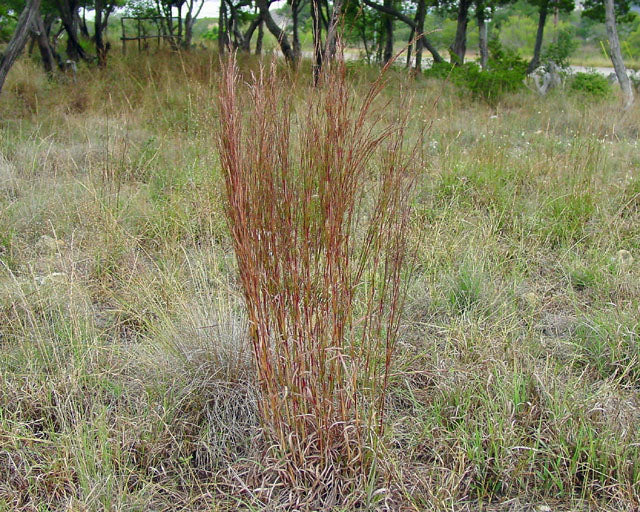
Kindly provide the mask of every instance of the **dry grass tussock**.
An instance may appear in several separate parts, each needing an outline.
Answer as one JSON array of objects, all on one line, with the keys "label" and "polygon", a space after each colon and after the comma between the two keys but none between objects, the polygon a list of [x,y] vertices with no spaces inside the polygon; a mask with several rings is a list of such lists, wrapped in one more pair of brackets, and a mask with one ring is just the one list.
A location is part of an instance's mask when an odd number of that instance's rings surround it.
[{"label": "dry grass tussock", "polygon": [[[290,510],[302,494],[290,491],[292,466],[281,463],[280,453],[263,436],[261,385],[256,379],[241,263],[234,255],[234,235],[225,219],[225,175],[215,152],[219,71],[217,60],[197,52],[178,61],[159,55],[114,60],[106,71],[79,69],[78,83],[48,82],[35,65],[23,60],[11,73],[0,101],[0,510]],[[404,510],[587,510],[634,511],[640,504],[640,325],[640,193],[638,145],[639,109],[620,114],[615,99],[594,104],[560,93],[544,99],[521,93],[489,108],[435,82],[408,79],[393,69],[372,108],[382,116],[379,128],[394,122],[407,94],[414,98],[402,141],[410,149],[428,125],[406,232],[417,251],[413,275],[401,282],[408,292],[391,366],[377,365],[379,378],[387,371],[384,429],[376,447],[382,455],[333,474],[352,484],[352,494],[335,494],[335,509]],[[289,105],[291,154],[314,147],[305,128],[311,90],[306,68],[297,76],[279,68],[273,95]],[[376,73],[349,63],[345,85],[356,104],[362,106]],[[383,147],[372,155],[366,181],[375,191],[389,157]],[[359,250],[371,218],[364,215],[353,225],[354,249]],[[239,62],[244,83],[259,72],[259,61]],[[366,301],[353,300],[356,321],[366,312]],[[353,474],[364,466],[374,477],[358,480]],[[375,208],[374,194],[365,196],[365,208]],[[313,489],[313,479],[302,478],[300,488]],[[339,444],[324,459],[331,462]]]}]

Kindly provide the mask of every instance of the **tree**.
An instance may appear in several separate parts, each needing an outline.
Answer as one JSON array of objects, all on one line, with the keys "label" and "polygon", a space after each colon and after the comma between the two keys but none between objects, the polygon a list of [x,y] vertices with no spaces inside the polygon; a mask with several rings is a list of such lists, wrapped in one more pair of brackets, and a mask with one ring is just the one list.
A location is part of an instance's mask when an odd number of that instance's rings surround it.
[{"label": "tree", "polygon": [[[427,9],[426,0],[417,0],[417,5],[415,18],[416,26],[413,32],[416,33],[415,48],[415,66],[414,68],[416,72],[420,72],[422,65],[422,51],[425,46],[424,28]],[[411,53],[409,49],[409,54]]]},{"label": "tree", "polygon": [[[390,15],[401,21],[415,30],[417,29],[417,25],[415,21],[408,16],[391,6],[378,4],[372,0],[362,0],[364,4],[382,13]],[[444,60],[430,41],[422,33],[421,40],[421,45],[431,53],[435,62],[444,62]]]},{"label": "tree", "polygon": [[304,0],[289,0],[289,4],[291,9],[292,25],[292,40],[294,57],[296,61],[300,59],[301,53],[301,45],[299,35],[299,28],[300,16],[303,9],[308,3]]},{"label": "tree", "polygon": [[625,98],[625,109],[627,109],[633,104],[634,98],[633,89],[622,58],[619,40],[617,31],[615,9],[613,0],[605,0],[605,23],[610,44],[610,49],[611,59],[619,82]]},{"label": "tree", "polygon": [[184,48],[190,48],[192,43],[193,33],[193,28],[197,19],[201,12],[204,5],[204,0],[186,0],[185,5],[186,5],[185,26],[185,30],[183,44]]},{"label": "tree", "polygon": [[320,70],[322,65],[323,56],[322,45],[322,12],[319,0],[311,0],[311,14],[312,24],[313,46],[313,61],[312,68],[314,85],[318,82]]},{"label": "tree", "polygon": [[459,65],[463,64],[466,52],[466,42],[467,36],[468,16],[472,1],[470,0],[458,0],[457,25],[455,38],[450,48],[451,54]]},{"label": "tree", "polygon": [[488,26],[486,22],[487,14],[485,10],[486,8],[484,0],[476,0],[476,18],[478,27],[479,39],[479,43],[480,63],[482,70],[486,69],[488,62]]},{"label": "tree", "polygon": [[325,51],[325,56],[328,60],[332,60],[335,57],[336,51],[338,25],[341,19],[343,10],[343,0],[334,0],[329,25],[327,29],[327,37]]},{"label": "tree", "polygon": [[537,29],[533,55],[527,69],[527,73],[531,73],[535,69],[540,66],[540,61],[544,30],[548,14],[555,11],[572,12],[575,6],[574,0],[529,0],[530,3],[538,7],[538,25]]},{"label": "tree", "polygon": [[475,8],[475,16],[478,27],[478,33],[480,60],[482,68],[486,68],[488,60],[488,27],[487,22],[496,7],[504,5],[514,0],[439,0],[438,9],[442,15],[447,17],[454,14],[456,21],[456,27],[454,39],[449,48],[452,58],[452,62],[459,65],[463,64],[466,56],[468,27],[471,9]]},{"label": "tree", "polygon": [[2,89],[8,73],[15,61],[23,50],[29,36],[30,31],[34,21],[39,12],[40,6],[40,0],[27,0],[26,4],[18,19],[16,27],[12,37],[8,44],[6,49],[0,60],[0,93]]},{"label": "tree", "polygon": [[271,15],[269,9],[272,0],[256,0],[256,5],[267,28],[269,30],[279,43],[282,52],[288,62],[295,63],[296,57],[294,52],[289,42],[287,35],[277,24]]},{"label": "tree", "polygon": [[116,7],[122,3],[120,0],[94,0],[93,9],[95,11],[94,28],[94,34],[93,38],[96,49],[98,64],[101,67],[106,67],[107,59],[108,46],[105,42],[104,38],[104,34],[107,29],[109,17]]},{"label": "tree", "polygon": [[71,60],[90,60],[88,55],[80,43],[78,33],[78,19],[79,21],[78,10],[80,5],[79,0],[54,0],[63,26],[67,35],[67,54]]},{"label": "tree", "polygon": [[[221,3],[220,28],[218,33],[223,35],[219,38],[220,46],[220,51],[222,54],[227,46],[235,49],[239,49],[246,52],[250,52],[250,48],[251,40],[256,29],[260,29],[263,23],[262,17],[260,13],[251,12],[251,0],[240,0],[237,4],[230,0],[223,0]],[[261,41],[259,36],[259,42],[261,46]]]},{"label": "tree", "polygon": [[583,16],[600,21],[604,20],[610,47],[610,56],[617,77],[625,98],[624,102],[625,110],[633,104],[634,98],[633,88],[630,80],[622,57],[616,22],[616,19],[628,20],[630,16],[631,0],[593,0],[585,0],[584,7]]},{"label": "tree", "polygon": [[365,5],[359,0],[346,0],[345,7],[343,13],[345,30],[343,36],[347,43],[362,44],[367,62],[371,62],[376,29],[380,16],[379,12]]},{"label": "tree", "polygon": [[54,53],[49,41],[48,32],[43,21],[41,14],[38,12],[34,17],[32,26],[32,30],[39,48],[43,66],[46,73],[50,74],[54,72],[55,60]]}]

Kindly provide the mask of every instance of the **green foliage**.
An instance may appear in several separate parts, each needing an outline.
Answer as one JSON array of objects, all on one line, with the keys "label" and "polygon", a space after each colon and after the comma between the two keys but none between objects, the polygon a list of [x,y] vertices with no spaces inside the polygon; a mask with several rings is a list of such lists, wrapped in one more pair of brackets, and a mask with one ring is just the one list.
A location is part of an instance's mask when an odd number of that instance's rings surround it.
[{"label": "green foliage", "polygon": [[[376,28],[381,17],[379,12],[367,7],[357,0],[349,0],[345,3],[343,14],[345,21],[345,28],[344,35],[346,43],[360,45],[365,42],[372,45],[374,44]],[[299,16],[300,23],[303,27],[310,16],[305,8]]]},{"label": "green foliage", "polygon": [[532,51],[535,43],[536,23],[533,18],[525,16],[516,15],[508,18],[501,28],[499,33],[500,41],[504,46],[513,50],[520,51],[527,53]]},{"label": "green foliage", "polygon": [[450,63],[446,62],[434,62],[430,68],[424,72],[425,76],[430,77],[428,78],[446,79],[451,77],[456,69],[456,67]]},{"label": "green foliage", "polygon": [[142,18],[159,16],[160,14],[157,5],[151,0],[127,0],[125,11],[125,14],[128,16]]},{"label": "green foliage", "polygon": [[606,77],[605,77],[598,73],[584,73],[580,72],[575,74],[570,84],[570,90],[574,93],[582,94],[599,99],[606,99],[611,93],[612,89]]},{"label": "green foliage", "polygon": [[547,62],[551,61],[562,68],[568,68],[570,64],[569,59],[578,47],[578,43],[574,38],[575,31],[573,27],[569,26],[559,30],[557,36],[557,40],[547,46],[543,53],[543,61]]},{"label": "green foliage", "polygon": [[631,25],[631,30],[626,37],[622,38],[622,34],[620,34],[621,38],[621,48],[625,57],[635,59],[640,58],[640,16],[635,15]]},{"label": "green foliage", "polygon": [[17,18],[19,16],[20,12],[24,6],[24,2],[20,0],[4,0],[0,5],[0,42],[8,42],[14,30]]},{"label": "green foliage", "polygon": [[444,79],[448,78],[460,88],[471,93],[473,97],[490,102],[496,101],[506,93],[517,91],[523,87],[523,81],[526,71],[526,62],[517,55],[515,51],[503,48],[498,40],[494,39],[489,43],[490,49],[490,57],[487,69],[483,71],[475,62],[468,62],[461,66],[457,66],[450,63],[435,63],[425,74],[430,77]]},{"label": "green foliage", "polygon": [[[601,0],[584,0],[582,15],[591,19],[599,21],[604,21],[605,17],[605,13],[604,2]],[[634,15],[630,10],[633,0],[614,0],[616,20],[619,23],[630,20]]]},{"label": "green foliage", "polygon": [[218,39],[218,26],[213,26],[213,27],[202,34],[201,38],[207,40],[212,41],[217,41]]},{"label": "green foliage", "polygon": [[464,72],[461,76],[463,82],[465,86],[472,94],[476,98],[480,98],[491,102],[497,100],[506,93],[513,92],[523,87],[524,70],[520,69],[500,66],[494,67],[490,67],[484,71],[475,63],[469,63],[461,68]]},{"label": "green foliage", "polygon": [[427,22],[427,31],[434,30],[429,36],[433,43],[439,48],[448,48],[455,38],[457,24],[454,20],[437,16],[432,16]]}]

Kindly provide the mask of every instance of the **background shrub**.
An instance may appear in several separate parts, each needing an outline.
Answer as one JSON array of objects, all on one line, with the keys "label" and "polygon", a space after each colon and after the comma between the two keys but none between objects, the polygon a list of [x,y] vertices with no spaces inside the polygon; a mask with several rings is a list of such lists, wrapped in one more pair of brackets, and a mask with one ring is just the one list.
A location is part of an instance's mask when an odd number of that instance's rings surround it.
[{"label": "background shrub", "polygon": [[483,70],[474,62],[468,62],[461,66],[457,66],[446,62],[434,63],[432,67],[424,73],[427,77],[443,79],[448,78],[465,92],[470,92],[474,98],[493,103],[507,93],[516,91],[523,88],[523,83],[526,73],[526,63],[515,51],[504,48],[496,38],[490,42],[490,57],[487,68]]},{"label": "background shrub", "polygon": [[582,94],[595,98],[603,99],[609,96],[612,92],[612,88],[607,79],[607,78],[597,73],[586,73],[580,72],[575,74],[570,83],[570,90],[575,93]]}]

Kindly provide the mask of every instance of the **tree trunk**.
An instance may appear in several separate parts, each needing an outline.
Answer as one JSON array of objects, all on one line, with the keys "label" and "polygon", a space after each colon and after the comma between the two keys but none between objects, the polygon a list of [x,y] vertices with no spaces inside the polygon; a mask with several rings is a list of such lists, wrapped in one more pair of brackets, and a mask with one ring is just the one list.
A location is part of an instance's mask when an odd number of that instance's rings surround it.
[{"label": "tree trunk", "polygon": [[57,45],[58,39],[60,35],[64,30],[63,26],[60,27],[57,33],[52,35],[51,30],[54,24],[59,18],[57,14],[53,13],[50,13],[45,16],[43,21],[45,33],[56,64],[59,70],[63,70],[63,60],[57,50]]},{"label": "tree trunk", "polygon": [[263,22],[259,16],[253,20],[245,32],[241,36],[241,45],[238,47],[243,51],[249,53],[251,52],[251,40],[255,31],[259,26]]},{"label": "tree trunk", "polygon": [[540,58],[543,39],[545,25],[548,12],[548,1],[546,1],[540,6],[539,15],[539,19],[533,55],[532,59],[527,69],[527,73],[533,72],[540,64]]},{"label": "tree trunk", "polygon": [[43,65],[45,72],[49,74],[53,73],[55,62],[54,55],[50,45],[46,30],[42,19],[39,13],[34,16],[33,25],[35,38],[38,45]]},{"label": "tree trunk", "polygon": [[627,109],[634,103],[634,95],[632,85],[622,58],[616,23],[614,4],[614,0],[605,0],[605,23],[610,46],[610,50],[611,58],[617,77],[625,98],[624,108]]},{"label": "tree trunk", "polygon": [[255,31],[259,27],[262,22],[261,18],[259,16],[253,20],[245,32],[241,36],[241,44],[239,48],[243,51],[250,53],[251,51],[251,40]]},{"label": "tree trunk", "polygon": [[30,58],[33,56],[33,52],[35,47],[37,36],[37,34],[33,34],[29,42],[28,49],[27,51]]},{"label": "tree trunk", "polygon": [[98,66],[102,68],[106,67],[107,63],[107,51],[104,43],[103,34],[103,25],[102,21],[103,9],[103,0],[95,0],[95,42],[98,62]]},{"label": "tree trunk", "polygon": [[407,44],[407,52],[405,66],[406,69],[410,68],[412,61],[411,62],[413,47],[413,42],[415,35],[415,29],[416,28],[412,27],[411,28]]},{"label": "tree trunk", "polygon": [[[387,13],[383,18],[383,23],[385,42],[382,61],[385,66],[393,57],[393,46],[394,42],[393,35],[393,17]],[[384,0],[384,4],[386,7],[393,8],[392,0]]]},{"label": "tree trunk", "polygon": [[[367,62],[367,64],[370,64],[371,59],[370,58],[370,52],[367,40],[366,31],[366,27],[364,19],[359,25],[360,27],[360,34],[363,44],[365,51]],[[364,16],[364,12],[362,15]]]},{"label": "tree trunk", "polygon": [[264,22],[260,17],[260,20],[258,26],[258,31],[255,50],[255,54],[257,55],[261,55],[262,53],[263,42],[264,32]]},{"label": "tree trunk", "polygon": [[293,51],[295,60],[298,61],[301,55],[301,45],[299,37],[299,17],[301,0],[292,0],[291,6],[292,10],[292,33]]},{"label": "tree trunk", "polygon": [[[155,1],[156,8],[160,16],[162,25],[166,34],[165,40],[169,41],[170,48],[176,52],[180,46],[180,40],[176,32],[177,27],[174,24],[172,13],[172,8],[174,4],[164,2],[160,0]],[[220,4],[224,4],[224,0],[222,0]]]},{"label": "tree trunk", "polygon": [[260,11],[267,28],[278,41],[282,52],[288,62],[293,63],[295,62],[295,56],[288,40],[286,33],[282,30],[280,28],[273,19],[269,11],[269,0],[256,0],[256,4]]},{"label": "tree trunk", "polygon": [[485,18],[484,7],[482,3],[478,2],[476,6],[476,14],[478,27],[479,41],[480,65],[483,70],[487,69],[488,59],[488,27]]},{"label": "tree trunk", "polygon": [[329,19],[330,15],[329,10],[328,0],[318,0],[319,4],[319,8],[320,18],[325,31],[328,31],[329,25]]},{"label": "tree trunk", "polygon": [[431,54],[433,58],[434,62],[444,62],[444,60],[437,50],[433,45],[428,38],[423,35],[421,38],[421,42],[422,46],[428,50]]},{"label": "tree trunk", "polygon": [[179,46],[183,46],[183,27],[182,8],[183,4],[178,2],[177,7],[178,29],[177,38],[177,42]]},{"label": "tree trunk", "polygon": [[193,38],[193,28],[195,24],[196,20],[200,14],[204,5],[204,0],[200,4],[198,8],[196,9],[197,0],[187,0],[187,14],[185,18],[185,30],[184,47],[188,49],[191,47]]},{"label": "tree trunk", "polygon": [[426,15],[426,0],[419,0],[418,2],[416,14],[416,28],[417,36],[415,44],[415,65],[414,70],[417,72],[421,72],[422,62],[422,51],[424,43],[424,27]]},{"label": "tree trunk", "polygon": [[67,48],[68,57],[73,60],[83,59],[84,60],[88,60],[87,54],[82,47],[78,39],[77,21],[78,17],[77,11],[78,7],[76,0],[55,0],[60,14],[60,18],[68,37]]},{"label": "tree trunk", "polygon": [[334,0],[331,16],[327,33],[327,37],[325,51],[325,58],[329,60],[333,60],[335,56],[337,48],[337,34],[338,24],[341,18],[343,0]]},{"label": "tree trunk", "polygon": [[226,37],[226,23],[225,19],[226,15],[226,8],[225,1],[221,0],[220,2],[218,22],[218,50],[220,55],[224,55],[227,44]]},{"label": "tree trunk", "polygon": [[86,7],[83,7],[83,15],[81,19],[79,15],[78,9],[75,10],[76,18],[76,24],[79,28],[81,34],[86,40],[90,39],[90,34],[86,22]]},{"label": "tree trunk", "polygon": [[33,23],[34,19],[38,14],[40,6],[40,0],[27,0],[25,7],[19,17],[14,33],[5,50],[0,61],[0,93],[4,84],[8,72],[24,48],[28,39],[30,30]]},{"label": "tree trunk", "polygon": [[68,59],[76,61],[80,60],[80,55],[79,46],[80,48],[78,33],[78,25],[75,17],[67,23],[67,24],[63,23],[67,32],[66,52]]},{"label": "tree trunk", "polygon": [[183,45],[185,49],[189,49],[191,47],[193,35],[193,26],[196,20],[192,16],[191,10],[189,9],[185,17],[185,32]]},{"label": "tree trunk", "polygon": [[378,63],[382,62],[382,58],[384,41],[384,34],[383,27],[384,23],[381,17],[380,23],[376,23],[376,29],[375,33],[376,37],[375,41],[376,45],[376,54],[375,61]]},{"label": "tree trunk", "polygon": [[[415,29],[416,25],[415,21],[402,13],[391,6],[378,4],[371,0],[362,0],[364,4],[378,11],[392,16],[409,26]],[[422,39],[423,47],[427,49],[432,55],[435,62],[444,62],[444,60],[430,41],[423,34]]]},{"label": "tree trunk", "polygon": [[456,64],[463,65],[466,52],[467,29],[468,23],[468,13],[471,2],[470,0],[460,0],[458,12],[456,33],[454,41],[450,48],[452,55],[457,60]]},{"label": "tree trunk", "polygon": [[[234,49],[241,48],[245,47],[245,38],[240,30],[240,26],[238,12],[238,7],[233,5],[233,2],[229,1],[229,8],[231,13],[229,27],[228,31],[233,35],[233,45]],[[250,41],[246,43],[246,45],[250,44]],[[252,31],[249,37],[253,36],[252,35]]]},{"label": "tree trunk", "polygon": [[322,32],[321,17],[320,6],[318,0],[311,0],[311,15],[312,23],[313,45],[313,61],[312,65],[314,85],[318,83],[320,72],[322,65],[323,54],[322,49],[322,42],[321,38]]}]

